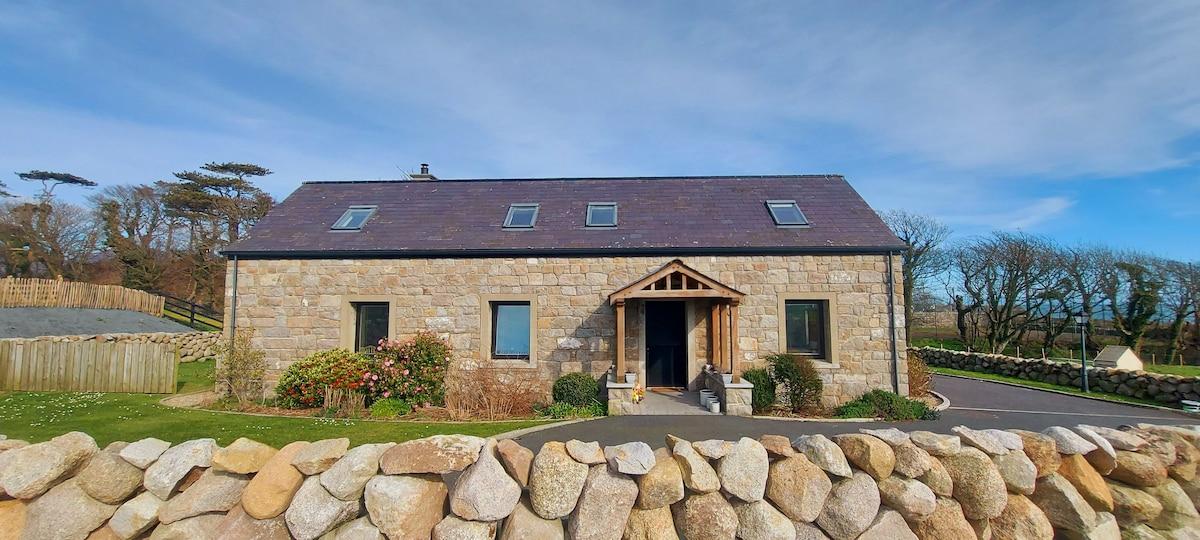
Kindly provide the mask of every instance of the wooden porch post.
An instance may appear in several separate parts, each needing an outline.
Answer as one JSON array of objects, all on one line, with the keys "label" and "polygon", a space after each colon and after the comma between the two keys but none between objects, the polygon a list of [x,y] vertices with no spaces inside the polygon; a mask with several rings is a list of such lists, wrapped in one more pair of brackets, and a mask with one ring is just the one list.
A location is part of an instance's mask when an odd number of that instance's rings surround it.
[{"label": "wooden porch post", "polygon": [[731,363],[732,383],[740,383],[740,363],[738,359],[739,354],[738,335],[738,313],[739,307],[737,302],[731,302],[731,352]]},{"label": "wooden porch post", "polygon": [[626,352],[625,347],[625,301],[618,301],[616,305],[616,348],[617,348],[615,381],[624,383],[625,363],[625,356]]},{"label": "wooden porch post", "polygon": [[714,300],[711,305],[711,311],[709,323],[709,334],[711,338],[710,361],[714,368],[719,369],[721,362],[721,349],[722,345],[720,333],[720,302]]}]

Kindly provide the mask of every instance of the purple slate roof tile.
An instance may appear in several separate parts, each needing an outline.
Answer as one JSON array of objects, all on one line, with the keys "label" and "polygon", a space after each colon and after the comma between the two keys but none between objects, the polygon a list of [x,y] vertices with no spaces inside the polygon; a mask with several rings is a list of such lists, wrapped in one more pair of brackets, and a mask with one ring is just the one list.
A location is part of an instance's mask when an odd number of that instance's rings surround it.
[{"label": "purple slate roof tile", "polygon": [[[828,251],[873,252],[901,250],[905,247],[843,177],[832,175],[796,176],[690,177],[328,182],[306,182],[276,207],[225,253],[250,258],[501,256],[593,254],[621,255],[682,253],[798,253]],[[776,227],[765,205],[766,200],[795,200],[810,224],[805,228]],[[377,211],[358,232],[332,232],[329,227],[352,205],[378,205]],[[534,229],[506,230],[502,226],[511,203],[536,203],[540,205]],[[618,226],[606,228],[585,227],[588,202],[617,202]]]}]

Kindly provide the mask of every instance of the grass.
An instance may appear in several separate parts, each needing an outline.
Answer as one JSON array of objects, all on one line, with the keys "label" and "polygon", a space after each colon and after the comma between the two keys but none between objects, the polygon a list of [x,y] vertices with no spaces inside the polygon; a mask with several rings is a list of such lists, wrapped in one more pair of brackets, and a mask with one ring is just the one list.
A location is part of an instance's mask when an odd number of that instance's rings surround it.
[{"label": "grass", "polygon": [[1109,401],[1147,405],[1159,407],[1169,407],[1169,405],[1151,400],[1095,391],[1086,394],[1078,388],[993,374],[939,367],[930,367],[933,372],[940,374],[961,376],[971,378],[1009,383],[1034,388],[1053,390],[1076,395],[1092,397]]},{"label": "grass", "polygon": [[[161,395],[108,393],[0,392],[0,433],[14,439],[41,442],[70,431],[82,431],[92,436],[102,448],[113,441],[135,441],[150,436],[176,443],[199,438],[214,438],[224,446],[243,436],[278,447],[293,441],[348,437],[354,446],[377,442],[397,442],[441,434],[461,434],[485,437],[547,423],[540,421],[480,422],[458,423],[380,421],[259,416],[167,407],[159,404]],[[212,361],[180,364],[178,390],[183,393],[212,388]]]},{"label": "grass", "polygon": [[1154,365],[1146,364],[1143,369],[1148,372],[1185,377],[1200,377],[1200,366],[1160,365]]}]

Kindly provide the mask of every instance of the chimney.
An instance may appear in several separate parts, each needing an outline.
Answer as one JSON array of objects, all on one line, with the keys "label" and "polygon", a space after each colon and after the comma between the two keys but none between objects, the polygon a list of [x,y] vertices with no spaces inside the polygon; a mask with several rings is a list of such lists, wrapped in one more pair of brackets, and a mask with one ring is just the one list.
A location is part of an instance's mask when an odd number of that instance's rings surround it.
[{"label": "chimney", "polygon": [[426,163],[421,164],[420,174],[411,174],[410,177],[412,181],[437,181],[439,178],[429,173],[429,165]]}]

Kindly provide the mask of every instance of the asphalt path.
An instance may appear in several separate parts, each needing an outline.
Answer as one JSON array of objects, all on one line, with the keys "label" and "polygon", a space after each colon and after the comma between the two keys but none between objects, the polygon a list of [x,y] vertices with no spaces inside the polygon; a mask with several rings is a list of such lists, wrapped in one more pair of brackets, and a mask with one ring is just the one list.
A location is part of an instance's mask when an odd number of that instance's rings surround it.
[{"label": "asphalt path", "polygon": [[992,382],[937,375],[935,379],[936,390],[950,399],[951,407],[943,412],[938,420],[896,423],[882,422],[822,422],[738,417],[719,415],[678,416],[617,416],[579,422],[524,434],[512,438],[536,452],[544,442],[572,440],[596,441],[603,445],[613,445],[640,440],[655,448],[665,446],[665,435],[670,434],[692,441],[711,439],[734,440],[744,436],[754,438],[767,434],[783,435],[793,439],[800,435],[820,433],[827,436],[855,432],[859,429],[895,427],[903,431],[924,430],[948,434],[953,427],[961,425],[976,429],[1020,429],[1039,431],[1051,426],[1071,426],[1083,424],[1111,427],[1141,423],[1168,424],[1200,424],[1200,418],[1180,411],[1163,410],[1096,400]]}]

